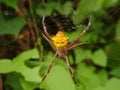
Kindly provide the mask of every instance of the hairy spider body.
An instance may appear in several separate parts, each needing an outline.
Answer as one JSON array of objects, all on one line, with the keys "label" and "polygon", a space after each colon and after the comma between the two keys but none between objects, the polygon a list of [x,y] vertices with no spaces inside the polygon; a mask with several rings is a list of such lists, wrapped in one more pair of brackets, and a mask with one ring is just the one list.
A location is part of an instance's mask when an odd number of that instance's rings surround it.
[{"label": "hairy spider body", "polygon": [[44,81],[49,73],[52,67],[56,57],[58,56],[59,57],[65,59],[67,66],[68,69],[70,73],[71,77],[76,85],[76,80],[75,79],[69,63],[68,57],[67,53],[68,55],[68,50],[69,50],[75,47],[86,44],[86,42],[77,43],[77,42],[80,38],[82,36],[86,33],[90,26],[90,21],[87,26],[83,31],[83,32],[79,34],[77,38],[75,38],[70,44],[69,42],[69,38],[67,36],[66,37],[62,31],[58,31],[56,35],[51,38],[51,37],[47,31],[47,28],[46,28],[44,20],[45,20],[45,18],[43,15],[42,22],[43,27],[44,31],[44,34],[43,35],[46,40],[53,46],[56,48],[56,51],[52,60],[50,64],[47,72],[43,78],[42,77],[42,81]]},{"label": "hairy spider body", "polygon": [[52,41],[57,50],[65,50],[67,48],[68,42],[68,37],[64,35],[65,34],[61,31],[57,31],[59,32],[53,37],[52,36]]}]

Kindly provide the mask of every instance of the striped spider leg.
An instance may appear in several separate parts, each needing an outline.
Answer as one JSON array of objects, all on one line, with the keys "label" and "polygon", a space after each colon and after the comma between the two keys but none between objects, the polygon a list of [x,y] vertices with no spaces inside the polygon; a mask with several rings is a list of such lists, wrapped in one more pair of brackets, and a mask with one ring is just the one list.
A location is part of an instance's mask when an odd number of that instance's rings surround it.
[{"label": "striped spider leg", "polygon": [[69,38],[67,36],[66,37],[62,31],[58,31],[56,35],[51,38],[50,34],[47,32],[47,29],[45,25],[45,16],[43,16],[42,20],[42,24],[44,31],[43,37],[53,46],[56,48],[56,51],[53,58],[52,59],[51,63],[50,64],[47,72],[42,79],[42,82],[45,80],[49,73],[53,65],[53,63],[54,63],[57,56],[61,58],[64,58],[66,62],[68,70],[69,70],[71,77],[75,84],[76,84],[76,79],[75,81],[74,75],[71,69],[68,59],[68,55],[67,55],[69,50],[78,46],[86,44],[86,42],[77,43],[78,40],[86,33],[90,26],[90,21],[87,26],[83,31],[83,32],[78,35],[77,38],[75,38],[70,44],[68,41]]}]

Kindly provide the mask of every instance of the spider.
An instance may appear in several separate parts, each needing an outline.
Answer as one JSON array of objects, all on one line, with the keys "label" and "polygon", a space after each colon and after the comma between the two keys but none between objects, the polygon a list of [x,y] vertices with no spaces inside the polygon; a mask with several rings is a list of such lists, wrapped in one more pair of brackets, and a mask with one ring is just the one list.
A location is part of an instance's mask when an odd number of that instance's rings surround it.
[{"label": "spider", "polygon": [[82,32],[83,33],[81,33],[71,42],[67,41],[70,39],[66,36],[65,35],[62,31],[58,31],[55,36],[51,37],[49,33],[48,34],[47,29],[45,23],[45,16],[43,16],[42,19],[42,24],[44,32],[44,35],[42,32],[43,37],[53,46],[55,47],[56,51],[53,58],[52,59],[50,65],[49,65],[47,73],[43,76],[42,81],[43,82],[45,80],[49,73],[54,63],[57,56],[61,58],[65,59],[67,66],[68,69],[70,73],[72,79],[75,84],[77,83],[74,77],[74,75],[71,69],[69,62],[68,57],[67,55],[69,50],[78,46],[86,44],[86,42],[77,43],[78,40],[86,33],[90,26],[90,20],[87,26]]}]

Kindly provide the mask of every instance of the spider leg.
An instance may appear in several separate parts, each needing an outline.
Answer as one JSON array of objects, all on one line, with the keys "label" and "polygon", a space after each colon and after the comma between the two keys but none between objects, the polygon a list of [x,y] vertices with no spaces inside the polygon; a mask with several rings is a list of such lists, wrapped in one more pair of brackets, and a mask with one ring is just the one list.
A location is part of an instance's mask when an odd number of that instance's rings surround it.
[{"label": "spider leg", "polygon": [[47,29],[45,23],[45,16],[43,16],[42,20],[42,24],[44,31],[45,34],[48,39],[51,40],[51,36],[50,35],[47,31]]},{"label": "spider leg", "polygon": [[72,71],[68,60],[68,56],[66,54],[65,58],[68,70],[69,70],[71,77],[75,84],[77,84],[76,80],[75,79]]},{"label": "spider leg", "polygon": [[68,47],[67,51],[68,50],[69,50],[78,46],[80,46],[88,43],[86,42],[80,42],[82,43],[73,44],[72,46]]},{"label": "spider leg", "polygon": [[52,47],[53,45],[53,43],[47,38],[45,34],[42,33],[43,37],[49,42]]},{"label": "spider leg", "polygon": [[42,82],[45,80],[49,73],[54,63],[55,59],[57,56],[57,52],[56,52],[50,64],[47,72],[42,79]]},{"label": "spider leg", "polygon": [[73,43],[75,43],[87,32],[90,26],[91,23],[90,20],[87,26],[82,32],[82,33],[79,34],[78,37],[71,42],[68,47],[72,47],[71,46],[75,44]]}]

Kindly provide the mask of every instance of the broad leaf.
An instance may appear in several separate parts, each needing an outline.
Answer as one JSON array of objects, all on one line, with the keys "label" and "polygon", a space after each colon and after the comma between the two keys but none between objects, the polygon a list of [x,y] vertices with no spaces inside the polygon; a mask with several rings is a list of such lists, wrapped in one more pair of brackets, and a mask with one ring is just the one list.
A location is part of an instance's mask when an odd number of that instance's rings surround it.
[{"label": "broad leaf", "polygon": [[62,9],[63,8],[61,11],[62,14],[65,15],[69,15],[72,11],[72,3],[71,2],[67,2],[63,5]]},{"label": "broad leaf", "polygon": [[115,76],[120,78],[120,66],[116,67],[115,67],[110,73]]},{"label": "broad leaf", "polygon": [[9,34],[10,34],[14,35],[15,33],[15,35],[20,33],[21,29],[23,28],[26,23],[25,19],[23,18],[16,18],[9,20],[5,19],[1,14],[0,16],[0,26],[1,24],[0,29],[0,35]]},{"label": "broad leaf", "polygon": [[100,79],[98,75],[97,74],[96,72],[95,74],[95,68],[91,66],[88,66],[83,63],[80,63],[78,66],[78,68],[75,75],[76,75],[78,82],[79,80],[80,85],[82,85],[85,90],[93,90],[91,89],[95,88],[100,85]]},{"label": "broad leaf", "polygon": [[70,76],[70,72],[69,74],[62,66],[58,65],[57,65],[53,67],[52,68],[52,69],[50,73],[44,82],[43,81],[42,87],[43,87],[47,90],[57,90],[55,89],[59,90],[63,89],[64,90],[75,90],[75,86],[73,85],[75,85]]},{"label": "broad leaf", "polygon": [[120,19],[119,19],[116,26],[116,39],[120,40]]},{"label": "broad leaf", "polygon": [[101,86],[105,86],[107,81],[108,81],[108,74],[106,70],[100,70],[98,73],[99,78],[101,83]]},{"label": "broad leaf", "polygon": [[107,56],[105,52],[101,49],[100,49],[96,51],[95,51],[92,57],[92,61],[97,65],[99,65],[105,67],[107,64]]},{"label": "broad leaf", "polygon": [[103,6],[106,8],[107,8],[116,4],[119,3],[119,0],[104,0]]},{"label": "broad leaf", "polygon": [[13,70],[12,65],[12,61],[8,59],[1,59],[0,62],[0,73],[5,74],[3,73],[8,73],[12,72],[12,68]]},{"label": "broad leaf", "polygon": [[5,83],[7,86],[11,86],[13,90],[23,90],[22,86],[21,85],[19,77],[20,79],[20,75],[15,73],[11,73],[7,75],[6,74],[6,79]]},{"label": "broad leaf", "polygon": [[108,82],[106,86],[106,89],[104,90],[119,90],[120,88],[120,79],[115,78],[111,78]]},{"label": "broad leaf", "polygon": [[115,78],[111,78],[106,84],[104,87],[102,87],[100,86],[92,90],[119,90],[120,88],[120,79]]},{"label": "broad leaf", "polygon": [[31,68],[27,66],[26,67],[25,61],[30,59],[33,58],[39,58],[39,55],[37,50],[35,49],[31,50],[30,50],[22,53],[12,60],[12,61],[4,59],[0,60],[0,73],[4,73],[2,74],[6,73],[6,74],[11,72],[15,72],[19,73],[23,75],[26,81],[35,82],[37,83],[41,81],[41,76],[40,78],[39,72],[40,66],[39,65],[33,68]]},{"label": "broad leaf", "polygon": [[17,1],[19,0],[0,0],[0,2],[6,5],[6,6],[14,8],[16,10],[18,10],[19,9],[17,3],[18,5]]}]

